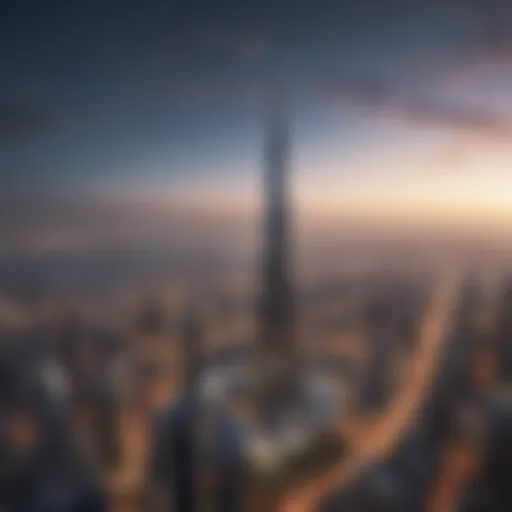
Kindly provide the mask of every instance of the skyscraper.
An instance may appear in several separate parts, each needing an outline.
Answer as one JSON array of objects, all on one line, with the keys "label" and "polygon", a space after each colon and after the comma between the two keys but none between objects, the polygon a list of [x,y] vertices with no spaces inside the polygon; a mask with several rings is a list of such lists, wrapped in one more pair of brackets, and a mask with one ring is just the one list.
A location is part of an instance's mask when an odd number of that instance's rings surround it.
[{"label": "skyscraper", "polygon": [[[337,378],[328,380],[329,384],[325,386],[327,370],[317,365],[318,361],[304,360],[298,350],[295,323],[290,258],[290,208],[288,184],[290,147],[285,99],[281,88],[271,97],[269,130],[265,154],[265,243],[263,257],[259,344],[255,370],[256,420],[249,430],[247,441],[250,465],[264,480],[277,472],[292,479],[300,472],[307,471],[316,463],[322,460],[325,452],[325,432],[335,420],[337,407],[335,401],[341,382]],[[342,442],[336,439],[328,449],[331,454],[338,454],[342,449]],[[300,457],[304,464],[288,464],[292,457]]]},{"label": "skyscraper", "polygon": [[288,248],[290,235],[289,216],[289,202],[287,184],[289,157],[289,129],[286,119],[284,95],[279,90],[271,99],[269,133],[266,150],[265,199],[266,203],[265,246],[262,281],[261,313],[261,346],[258,373],[261,407],[266,411],[273,410],[296,398],[297,384],[295,376],[296,366],[296,357],[293,328],[293,310]]},{"label": "skyscraper", "polygon": [[149,508],[155,510],[175,510],[179,512],[193,512],[197,510],[200,498],[198,490],[199,466],[197,433],[199,416],[199,401],[195,390],[200,361],[200,339],[201,335],[197,319],[191,311],[187,311],[182,326],[182,364],[184,368],[184,388],[177,401],[156,416],[154,423],[151,442],[153,446],[150,451],[150,499],[152,503]]},{"label": "skyscraper", "polygon": [[213,410],[207,405],[198,389],[204,357],[202,350],[202,333],[198,318],[191,310],[184,319],[182,333],[184,377],[184,389],[176,402],[159,414],[154,423],[150,465],[150,510],[172,510],[178,512],[193,512],[207,508],[215,512],[239,512],[243,505],[243,444],[242,431],[228,409],[223,407]]}]

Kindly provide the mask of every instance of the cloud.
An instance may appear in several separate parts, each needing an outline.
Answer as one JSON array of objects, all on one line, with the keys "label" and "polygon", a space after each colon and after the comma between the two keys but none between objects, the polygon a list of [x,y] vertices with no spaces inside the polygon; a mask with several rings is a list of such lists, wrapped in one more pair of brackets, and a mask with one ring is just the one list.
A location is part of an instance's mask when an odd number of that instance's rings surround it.
[{"label": "cloud", "polygon": [[248,62],[252,62],[260,60],[267,56],[271,47],[270,39],[263,34],[246,34],[238,40],[237,45],[236,43],[237,52],[241,59]]},{"label": "cloud", "polygon": [[231,27],[225,27],[217,26],[206,31],[203,42],[205,49],[213,50],[219,54],[234,57],[243,63],[253,64],[267,57],[272,48],[271,39],[268,34],[259,31],[249,30],[235,30]]},{"label": "cloud", "polygon": [[460,137],[459,139],[453,140],[446,145],[434,151],[425,163],[429,171],[453,174],[454,173],[467,173],[472,166],[475,156],[474,152],[471,150],[473,141],[469,138],[465,137]]},{"label": "cloud", "polygon": [[23,138],[41,134],[46,131],[50,124],[50,120],[47,113],[33,105],[13,102],[0,102],[0,143],[15,139]]},{"label": "cloud", "polygon": [[475,13],[478,20],[477,25],[480,29],[475,42],[482,45],[484,51],[508,51],[512,50],[512,9],[509,0],[471,0],[469,3],[474,7]]},{"label": "cloud", "polygon": [[458,132],[476,134],[499,139],[512,139],[512,119],[507,116],[498,114],[478,108],[446,101],[433,95],[413,95],[398,91],[379,78],[371,77],[343,83],[332,83],[322,87],[320,95],[324,101],[348,107],[355,107],[363,109],[372,115],[383,115],[418,125],[433,126]]},{"label": "cloud", "polygon": [[231,106],[261,106],[265,95],[265,88],[264,84],[254,81],[222,81],[205,78],[203,79],[192,80],[183,82],[180,87],[176,87],[174,93],[185,105],[207,110],[213,108]]}]

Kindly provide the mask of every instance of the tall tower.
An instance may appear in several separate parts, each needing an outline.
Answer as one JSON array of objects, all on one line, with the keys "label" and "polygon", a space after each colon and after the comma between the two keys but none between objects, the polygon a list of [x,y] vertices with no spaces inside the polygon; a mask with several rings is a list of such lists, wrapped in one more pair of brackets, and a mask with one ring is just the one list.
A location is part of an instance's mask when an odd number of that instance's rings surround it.
[{"label": "tall tower", "polygon": [[281,407],[293,400],[297,390],[296,367],[296,356],[294,342],[292,293],[290,279],[289,256],[290,216],[287,184],[289,160],[289,129],[286,119],[284,98],[280,91],[271,98],[270,124],[265,157],[265,240],[260,318],[261,336],[261,344],[259,373],[262,407],[274,409]]}]

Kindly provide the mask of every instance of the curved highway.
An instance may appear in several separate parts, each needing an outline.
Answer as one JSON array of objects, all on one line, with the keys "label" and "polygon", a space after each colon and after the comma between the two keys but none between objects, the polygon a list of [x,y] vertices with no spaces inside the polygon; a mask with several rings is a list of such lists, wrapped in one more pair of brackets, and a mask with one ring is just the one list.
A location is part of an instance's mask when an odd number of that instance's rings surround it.
[{"label": "curved highway", "polygon": [[423,403],[430,386],[445,341],[448,337],[454,310],[457,302],[460,279],[456,272],[449,272],[441,278],[435,289],[421,327],[419,342],[408,364],[402,387],[398,390],[389,407],[382,414],[366,419],[356,417],[344,420],[339,427],[340,434],[345,437],[352,448],[351,455],[326,473],[310,480],[307,484],[287,493],[279,507],[280,512],[310,512],[316,510],[325,497],[342,489],[367,463],[384,457],[389,454],[413,422],[420,407]]}]

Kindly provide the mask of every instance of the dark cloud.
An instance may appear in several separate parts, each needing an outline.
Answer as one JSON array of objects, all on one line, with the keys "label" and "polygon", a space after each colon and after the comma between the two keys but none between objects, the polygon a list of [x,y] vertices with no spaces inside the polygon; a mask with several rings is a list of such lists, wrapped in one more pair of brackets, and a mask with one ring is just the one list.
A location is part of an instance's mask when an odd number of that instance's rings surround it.
[{"label": "dark cloud", "polygon": [[365,109],[370,115],[385,115],[418,125],[432,126],[462,132],[466,132],[482,135],[487,137],[508,139],[512,138],[512,119],[508,116],[496,114],[486,110],[453,103],[431,96],[410,95],[395,89],[382,80],[375,78],[367,78],[346,83],[330,84],[322,88],[321,97],[328,102],[348,107],[355,107]]},{"label": "dark cloud", "polygon": [[271,42],[269,38],[262,34],[252,33],[254,34],[245,34],[245,36],[238,41],[237,52],[241,59],[249,62],[253,62],[264,58],[269,52],[271,48]]},{"label": "dark cloud", "polygon": [[50,127],[51,123],[50,116],[42,109],[30,104],[6,101],[0,103],[0,144],[16,139],[30,137],[42,134]]},{"label": "dark cloud", "polygon": [[254,63],[263,59],[268,55],[272,47],[272,43],[270,35],[263,31],[249,30],[245,31],[231,27],[225,27],[220,26],[206,30],[202,43],[203,50],[217,53],[217,54],[235,58],[244,63]]},{"label": "dark cloud", "polygon": [[183,85],[179,90],[179,96],[182,102],[189,106],[207,110],[211,108],[216,108],[230,106],[249,106],[262,105],[265,97],[265,92],[266,88],[263,84],[255,83],[240,84],[234,83],[218,83],[206,80],[204,81],[193,81]]},{"label": "dark cloud", "polygon": [[482,44],[483,50],[492,51],[508,51],[512,50],[512,6],[508,0],[470,0],[469,4],[474,6],[480,30],[475,42],[478,44]]}]

